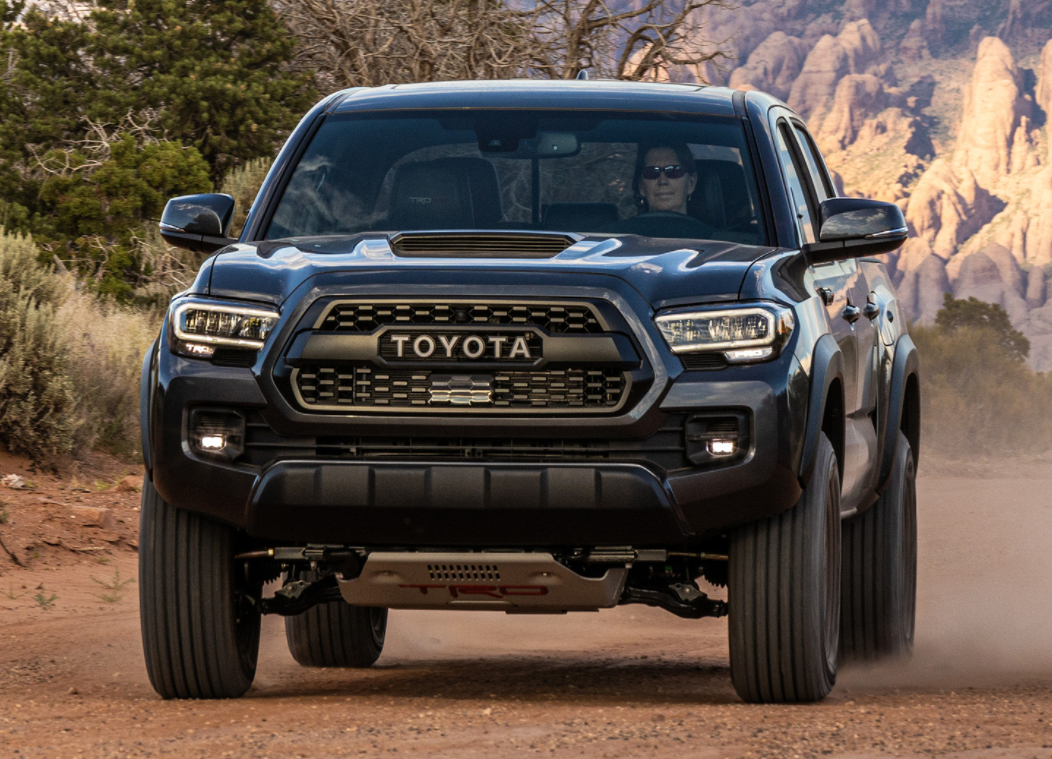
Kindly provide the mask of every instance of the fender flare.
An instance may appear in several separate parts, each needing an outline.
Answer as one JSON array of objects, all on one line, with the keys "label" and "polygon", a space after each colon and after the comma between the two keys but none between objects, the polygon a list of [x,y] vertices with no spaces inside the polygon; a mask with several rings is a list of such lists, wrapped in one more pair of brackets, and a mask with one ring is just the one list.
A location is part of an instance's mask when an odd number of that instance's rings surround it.
[{"label": "fender flare", "polygon": [[153,367],[159,340],[155,340],[145,351],[143,360],[140,384],[140,430],[142,455],[148,478],[152,479],[152,456],[150,426],[150,411],[155,372],[154,374]]},{"label": "fender flare", "polygon": [[[806,486],[811,476],[814,466],[819,436],[831,386],[838,378],[843,388],[844,362],[843,355],[834,337],[827,333],[819,338],[815,345],[812,360],[811,385],[799,472],[800,484]],[[840,434],[841,449],[837,452],[842,476],[843,464],[843,443],[844,432],[842,427]],[[835,447],[838,441],[832,441]]]},{"label": "fender flare", "polygon": [[[889,401],[878,481],[876,491],[882,493],[889,481],[894,463],[898,440],[898,431],[902,428],[906,386],[910,376],[919,376],[919,359],[916,347],[908,334],[902,334],[896,343],[890,387]],[[919,460],[919,434],[913,456],[916,464]]]}]

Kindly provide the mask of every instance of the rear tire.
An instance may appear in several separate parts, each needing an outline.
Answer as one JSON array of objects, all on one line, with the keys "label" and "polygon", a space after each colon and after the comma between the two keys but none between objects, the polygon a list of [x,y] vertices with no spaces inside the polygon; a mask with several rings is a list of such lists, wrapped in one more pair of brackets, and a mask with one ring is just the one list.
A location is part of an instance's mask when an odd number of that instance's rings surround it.
[{"label": "rear tire", "polygon": [[916,512],[916,473],[913,454],[908,439],[899,431],[892,473],[886,490],[877,502],[862,514],[843,525],[843,536],[841,656],[843,660],[878,660],[888,658],[907,658],[912,653],[915,621],[917,553]]},{"label": "rear tire", "polygon": [[147,477],[143,487],[140,530],[139,563],[140,612],[143,646],[149,678],[156,692],[164,698],[230,698],[242,696],[252,684],[256,671],[261,621],[260,612],[242,599],[235,578],[235,531],[200,515],[176,508],[162,499]]},{"label": "rear tire", "polygon": [[374,664],[382,652],[386,631],[388,612],[386,608],[354,606],[341,601],[316,605],[302,614],[285,617],[286,638],[290,652],[295,660],[303,666],[322,667],[367,668]]},{"label": "rear tire", "polygon": [[824,433],[820,435],[812,479],[794,507],[777,516],[745,525],[732,532],[729,559],[729,635],[732,682],[741,699],[751,703],[812,702],[824,698],[836,682],[840,593],[840,480],[835,452]]}]

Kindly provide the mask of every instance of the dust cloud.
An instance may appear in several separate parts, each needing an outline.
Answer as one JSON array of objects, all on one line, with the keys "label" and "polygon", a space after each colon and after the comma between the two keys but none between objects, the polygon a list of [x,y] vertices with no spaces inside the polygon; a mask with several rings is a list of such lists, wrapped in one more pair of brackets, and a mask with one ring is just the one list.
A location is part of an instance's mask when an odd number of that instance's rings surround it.
[{"label": "dust cloud", "polygon": [[918,529],[919,551],[916,641],[913,659],[906,664],[846,668],[839,682],[851,690],[868,687],[925,686],[962,687],[1020,683],[1052,676],[1052,469],[1045,480],[1035,476],[1007,478],[920,477],[918,481]]},{"label": "dust cloud", "polygon": [[[1052,676],[1052,469],[1044,480],[1041,471],[1032,469],[1023,478],[920,477],[918,483],[919,568],[916,643],[913,659],[904,664],[844,667],[838,689],[849,694],[900,687],[962,688],[1027,682]],[[617,669],[661,662],[663,667],[728,666],[724,620],[682,620],[660,610],[631,606],[594,613],[576,613],[563,616],[510,616],[498,613],[392,612],[386,649],[380,664],[414,667],[422,664],[515,661],[546,667],[582,665]]]}]

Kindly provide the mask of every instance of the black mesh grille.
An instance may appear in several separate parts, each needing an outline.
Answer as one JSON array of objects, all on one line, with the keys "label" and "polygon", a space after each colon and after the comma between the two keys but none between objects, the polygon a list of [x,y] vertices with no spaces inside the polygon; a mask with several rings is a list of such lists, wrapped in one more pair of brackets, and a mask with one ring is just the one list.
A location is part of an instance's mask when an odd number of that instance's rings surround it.
[{"label": "black mesh grille", "polygon": [[321,330],[346,332],[370,332],[383,325],[456,325],[460,326],[485,325],[534,326],[553,334],[576,333],[603,333],[603,328],[589,306],[574,304],[569,305],[534,303],[502,304],[486,303],[379,303],[338,303],[333,305],[322,320]]},{"label": "black mesh grille", "polygon": [[471,437],[423,437],[309,436],[289,437],[277,435],[256,411],[249,418],[243,463],[260,467],[276,459],[316,457],[356,460],[417,460],[530,461],[599,461],[644,463],[668,471],[691,467],[684,450],[684,415],[671,415],[655,433],[643,439],[615,439]]},{"label": "black mesh grille", "polygon": [[688,354],[684,354],[680,356],[686,369],[692,371],[706,371],[717,370],[725,368],[730,364],[722,353],[714,352],[705,352],[707,353]]},{"label": "black mesh grille", "polygon": [[[489,395],[489,402],[474,402],[458,407],[506,409],[606,409],[618,406],[627,387],[623,372],[614,369],[586,370],[571,370],[500,371],[489,374],[472,373],[472,378],[480,378],[475,387]],[[435,401],[432,396],[432,375],[450,377],[447,373],[424,371],[393,371],[370,367],[306,366],[295,372],[294,381],[304,407],[322,410],[363,407],[405,407],[456,408],[455,403]]]}]

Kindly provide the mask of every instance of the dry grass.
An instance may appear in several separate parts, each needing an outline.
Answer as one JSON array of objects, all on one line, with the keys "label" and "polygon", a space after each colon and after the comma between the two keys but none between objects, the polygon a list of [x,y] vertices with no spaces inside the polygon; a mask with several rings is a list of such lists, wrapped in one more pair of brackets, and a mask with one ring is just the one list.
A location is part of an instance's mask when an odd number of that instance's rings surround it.
[{"label": "dry grass", "polygon": [[137,456],[139,449],[139,382],[144,352],[157,335],[163,312],[122,307],[101,301],[92,293],[76,289],[71,282],[68,297],[58,311],[58,318],[65,327],[69,373],[74,386],[76,427],[73,450],[82,451],[101,446],[117,453]]}]

